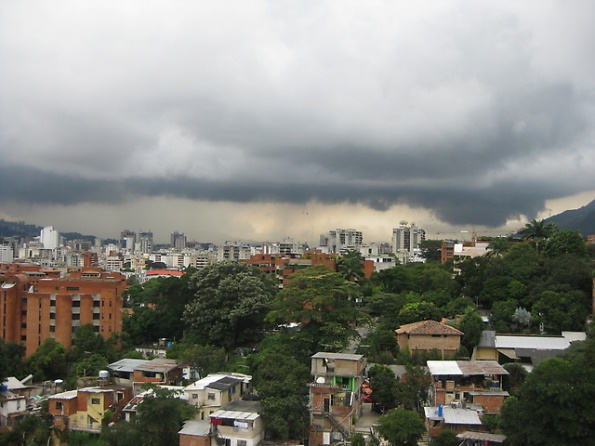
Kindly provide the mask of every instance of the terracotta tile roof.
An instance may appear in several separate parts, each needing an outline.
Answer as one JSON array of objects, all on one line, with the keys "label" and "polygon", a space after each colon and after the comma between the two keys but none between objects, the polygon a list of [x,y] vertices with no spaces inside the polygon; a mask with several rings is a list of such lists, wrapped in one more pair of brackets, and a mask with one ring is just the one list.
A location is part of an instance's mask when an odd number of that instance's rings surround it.
[{"label": "terracotta tile roof", "polygon": [[460,336],[464,334],[455,328],[433,320],[423,321],[402,325],[396,331],[397,334],[424,335],[455,335]]}]

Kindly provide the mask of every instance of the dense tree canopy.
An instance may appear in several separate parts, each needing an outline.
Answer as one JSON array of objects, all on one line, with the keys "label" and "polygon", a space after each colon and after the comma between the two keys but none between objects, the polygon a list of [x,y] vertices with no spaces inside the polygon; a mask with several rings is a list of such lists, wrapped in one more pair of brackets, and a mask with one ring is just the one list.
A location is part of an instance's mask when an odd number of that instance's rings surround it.
[{"label": "dense tree canopy", "polygon": [[190,287],[194,294],[194,299],[186,307],[183,318],[190,330],[201,344],[223,347],[228,351],[235,347],[248,345],[257,342],[262,336],[265,316],[268,312],[277,290],[271,279],[259,269],[247,264],[231,261],[222,261],[214,264],[195,273],[190,279]]},{"label": "dense tree canopy", "polygon": [[290,281],[278,295],[272,310],[267,317],[268,321],[275,324],[286,324],[297,321],[300,325],[299,332],[302,341],[310,345],[313,352],[326,348],[337,351],[341,350],[353,339],[359,336],[355,328],[356,323],[363,318],[363,314],[359,312],[356,306],[356,300],[361,294],[356,284],[345,279],[325,265],[317,265],[296,272],[290,276]]},{"label": "dense tree canopy", "polygon": [[393,446],[417,446],[418,441],[426,430],[424,422],[416,412],[398,408],[390,411],[379,418],[378,432]]},{"label": "dense tree canopy", "polygon": [[581,343],[576,343],[561,357],[554,357],[543,362],[529,375],[515,397],[506,400],[501,412],[502,427],[512,446],[523,445],[565,445],[592,444],[595,437],[595,412],[592,407],[592,403],[595,399],[595,339],[590,339]]}]

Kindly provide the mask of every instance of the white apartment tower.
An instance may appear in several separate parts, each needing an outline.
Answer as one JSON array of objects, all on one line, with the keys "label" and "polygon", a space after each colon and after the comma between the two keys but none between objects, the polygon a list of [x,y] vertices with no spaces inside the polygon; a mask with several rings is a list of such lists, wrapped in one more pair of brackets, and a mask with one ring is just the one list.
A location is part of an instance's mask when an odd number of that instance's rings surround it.
[{"label": "white apartment tower", "polygon": [[60,233],[56,230],[54,226],[45,227],[41,230],[40,237],[40,241],[44,249],[57,249],[60,245]]},{"label": "white apartment tower", "polygon": [[146,254],[151,252],[153,248],[153,233],[145,231],[146,232],[138,232],[138,239],[139,249],[142,253]]},{"label": "white apartment tower", "polygon": [[355,249],[359,250],[363,243],[363,233],[354,229],[338,229],[329,231],[327,234],[322,234],[320,238],[320,245],[328,247],[328,253],[337,253],[342,249]]},{"label": "white apartment tower", "polygon": [[419,243],[423,240],[425,240],[425,230],[418,227],[413,223],[410,224],[406,221],[401,221],[399,227],[393,229],[392,241],[393,245],[393,252],[401,262],[406,263],[413,254],[415,250],[419,249]]}]

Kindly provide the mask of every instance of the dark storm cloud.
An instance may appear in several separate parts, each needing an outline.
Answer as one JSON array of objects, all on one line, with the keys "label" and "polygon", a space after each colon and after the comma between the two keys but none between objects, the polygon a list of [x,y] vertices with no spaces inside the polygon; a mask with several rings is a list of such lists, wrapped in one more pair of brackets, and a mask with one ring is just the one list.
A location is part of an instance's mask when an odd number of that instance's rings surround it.
[{"label": "dark storm cloud", "polygon": [[57,0],[51,4],[25,0],[6,8],[0,22],[0,57],[11,62],[0,65],[0,203],[122,203],[144,197],[178,197],[205,201],[300,203],[358,203],[383,211],[398,203],[431,210],[438,218],[452,224],[479,224],[494,227],[519,216],[533,217],[544,208],[545,201],[593,189],[595,164],[595,57],[591,48],[595,37],[595,6],[590,2],[497,2],[451,1],[428,5],[386,1],[368,5],[328,1],[309,7],[293,2],[231,2],[163,3],[113,4],[115,11],[93,1],[88,8],[76,3]]}]

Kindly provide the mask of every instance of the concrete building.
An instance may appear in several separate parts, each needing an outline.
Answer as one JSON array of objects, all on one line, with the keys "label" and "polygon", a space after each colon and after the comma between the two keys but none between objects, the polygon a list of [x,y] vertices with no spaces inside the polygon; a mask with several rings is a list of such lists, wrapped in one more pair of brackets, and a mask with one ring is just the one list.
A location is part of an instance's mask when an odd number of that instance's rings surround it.
[{"label": "concrete building", "polygon": [[234,400],[221,408],[210,415],[211,427],[211,434],[216,445],[235,446],[256,446],[261,443],[264,438],[265,428],[260,414],[261,406],[259,401]]},{"label": "concrete building", "polygon": [[44,227],[41,231],[40,237],[40,241],[44,249],[54,249],[60,247],[60,235],[58,231],[52,226],[47,226],[49,227]]},{"label": "concrete building", "polygon": [[218,373],[219,374],[211,374],[185,387],[184,391],[187,395],[188,403],[198,409],[197,418],[201,420],[209,419],[210,415],[232,401],[241,399],[242,395],[251,391],[251,376],[247,375]]},{"label": "concrete building", "polygon": [[347,441],[353,434],[357,420],[362,414],[362,386],[366,373],[367,359],[362,355],[352,354],[320,352],[312,356],[311,371],[315,381],[309,385],[311,406],[310,405],[310,445],[314,446],[323,445],[328,445],[336,441]]},{"label": "concrete building", "polygon": [[26,356],[30,356],[47,338],[53,338],[67,348],[71,348],[74,331],[81,325],[90,324],[105,338],[122,331],[122,295],[126,288],[125,277],[119,273],[106,273],[97,268],[85,268],[70,273],[65,277],[60,277],[60,271],[41,270],[39,266],[12,265],[15,268],[8,268],[0,277],[2,281],[0,288],[0,334],[6,342],[24,343],[26,347]]},{"label": "concrete building", "polygon": [[423,321],[401,325],[399,329],[395,330],[397,335],[397,341],[400,351],[407,349],[412,353],[419,351],[427,351],[437,350],[441,352],[444,357],[454,356],[454,355],[460,347],[460,344],[463,333],[451,326],[432,320]]},{"label": "concrete building", "polygon": [[331,230],[327,233],[320,236],[320,246],[328,248],[328,253],[337,253],[343,249],[354,249],[359,250],[363,243],[363,236],[362,232],[354,229],[341,229],[339,228],[335,230]]},{"label": "concrete building", "polygon": [[409,224],[405,221],[401,221],[399,227],[393,229],[392,240],[393,248],[393,252],[397,258],[403,263],[407,263],[411,261],[416,261],[420,259],[414,259],[414,258],[418,253],[420,242],[425,240],[425,230],[418,227],[413,223]]},{"label": "concrete building", "polygon": [[153,233],[148,231],[138,232],[138,240],[137,242],[138,246],[135,245],[135,250],[145,254],[150,254],[153,249],[154,244],[153,239]]},{"label": "concrete building", "polygon": [[187,242],[187,238],[184,234],[177,231],[175,231],[171,233],[170,240],[170,244],[171,248],[180,251],[184,250],[186,247]]}]

